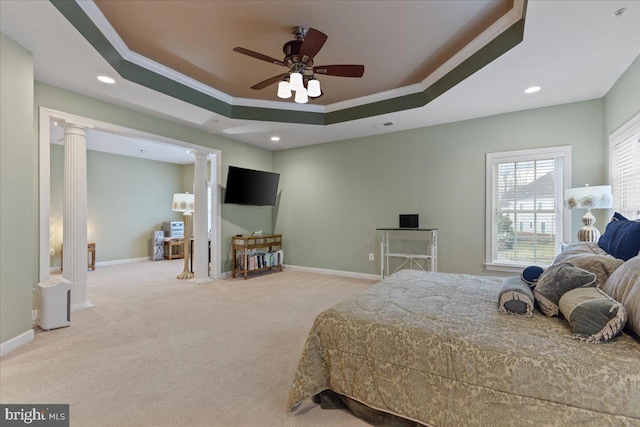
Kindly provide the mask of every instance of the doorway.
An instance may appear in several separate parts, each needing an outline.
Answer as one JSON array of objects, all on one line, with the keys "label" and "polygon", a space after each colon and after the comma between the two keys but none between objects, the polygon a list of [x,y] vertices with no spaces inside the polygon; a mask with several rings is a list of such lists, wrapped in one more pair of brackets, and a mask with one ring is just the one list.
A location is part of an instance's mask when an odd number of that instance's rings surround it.
[{"label": "doorway", "polygon": [[[221,277],[221,249],[220,228],[221,224],[220,209],[221,151],[204,147],[189,143],[120,126],[46,108],[40,106],[39,137],[39,173],[40,177],[39,184],[39,222],[40,226],[39,245],[40,260],[39,265],[39,281],[48,281],[50,273],[51,215],[51,140],[53,134],[51,124],[60,120],[81,125],[97,133],[117,135],[118,137],[131,140],[138,139],[149,141],[154,141],[167,147],[178,148],[180,152],[197,151],[207,154],[210,167],[208,178],[212,183],[210,196],[211,252],[211,267],[209,276],[214,279]],[[114,154],[128,155],[124,152],[114,152]],[[209,239],[208,235],[202,237]],[[166,205],[170,206],[171,200]]]}]

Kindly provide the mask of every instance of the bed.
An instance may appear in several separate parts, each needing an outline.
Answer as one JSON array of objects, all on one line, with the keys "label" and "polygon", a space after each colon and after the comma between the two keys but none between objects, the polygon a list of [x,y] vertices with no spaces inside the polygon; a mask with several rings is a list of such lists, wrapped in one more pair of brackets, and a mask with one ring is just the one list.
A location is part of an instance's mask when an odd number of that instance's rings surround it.
[{"label": "bed", "polygon": [[625,331],[603,344],[586,343],[572,338],[566,320],[560,317],[547,317],[536,311],[532,317],[513,315],[497,312],[497,300],[504,278],[403,270],[374,285],[367,290],[322,312],[316,319],[309,333],[289,395],[288,407],[292,412],[305,400],[328,390],[372,408],[429,426],[497,426],[530,425],[640,426],[640,340]]}]

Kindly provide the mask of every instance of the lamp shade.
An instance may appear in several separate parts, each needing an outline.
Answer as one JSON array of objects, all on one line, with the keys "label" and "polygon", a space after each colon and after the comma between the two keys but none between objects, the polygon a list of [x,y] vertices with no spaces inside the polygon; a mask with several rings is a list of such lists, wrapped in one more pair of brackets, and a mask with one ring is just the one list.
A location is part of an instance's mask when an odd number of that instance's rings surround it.
[{"label": "lamp shade", "polygon": [[194,209],[194,195],[187,193],[175,193],[173,197],[172,210],[179,212],[192,212]]},{"label": "lamp shade", "polygon": [[294,99],[296,103],[307,103],[308,101],[307,89],[303,88],[296,91],[296,94]]},{"label": "lamp shade", "polygon": [[301,73],[297,72],[292,72],[290,75],[290,90],[295,91],[296,91],[304,89],[303,78]]},{"label": "lamp shade", "polygon": [[292,95],[289,82],[288,82],[284,80],[279,82],[278,87],[277,96],[280,98],[287,99],[291,97]]},{"label": "lamp shade", "polygon": [[311,97],[317,97],[321,95],[320,83],[318,79],[313,79],[308,82],[308,96]]},{"label": "lamp shade", "polygon": [[611,186],[607,185],[601,186],[589,186],[567,189],[565,193],[565,206],[570,209],[576,208],[589,209],[611,209],[613,206],[613,199]]}]

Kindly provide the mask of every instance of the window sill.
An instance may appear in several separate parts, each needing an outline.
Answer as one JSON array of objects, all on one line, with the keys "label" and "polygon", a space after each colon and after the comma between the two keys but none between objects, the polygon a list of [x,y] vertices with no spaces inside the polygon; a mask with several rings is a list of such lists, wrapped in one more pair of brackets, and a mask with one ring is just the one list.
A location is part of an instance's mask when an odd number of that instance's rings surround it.
[{"label": "window sill", "polygon": [[484,263],[485,267],[487,271],[494,271],[514,273],[522,273],[523,269],[527,267],[526,265],[518,264],[508,264],[488,263]]}]

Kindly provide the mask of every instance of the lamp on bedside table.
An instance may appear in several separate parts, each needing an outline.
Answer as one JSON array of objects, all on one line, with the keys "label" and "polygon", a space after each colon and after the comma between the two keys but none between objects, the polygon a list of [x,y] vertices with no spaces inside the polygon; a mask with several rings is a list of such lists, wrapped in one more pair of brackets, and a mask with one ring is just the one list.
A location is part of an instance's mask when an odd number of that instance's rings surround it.
[{"label": "lamp on bedside table", "polygon": [[590,187],[588,184],[584,187],[567,189],[565,193],[565,206],[571,209],[575,208],[588,209],[582,219],[584,226],[578,231],[578,240],[582,242],[597,242],[600,237],[600,231],[594,226],[596,219],[591,212],[591,209],[611,209],[613,206],[613,200],[611,186],[607,185]]},{"label": "lamp on bedside table", "polygon": [[189,253],[189,240],[191,236],[191,219],[194,208],[194,195],[187,193],[176,193],[173,198],[172,211],[183,212],[184,230],[183,244],[184,264],[183,272],[176,277],[179,279],[189,279],[194,277],[194,274],[190,272],[188,267]]}]

